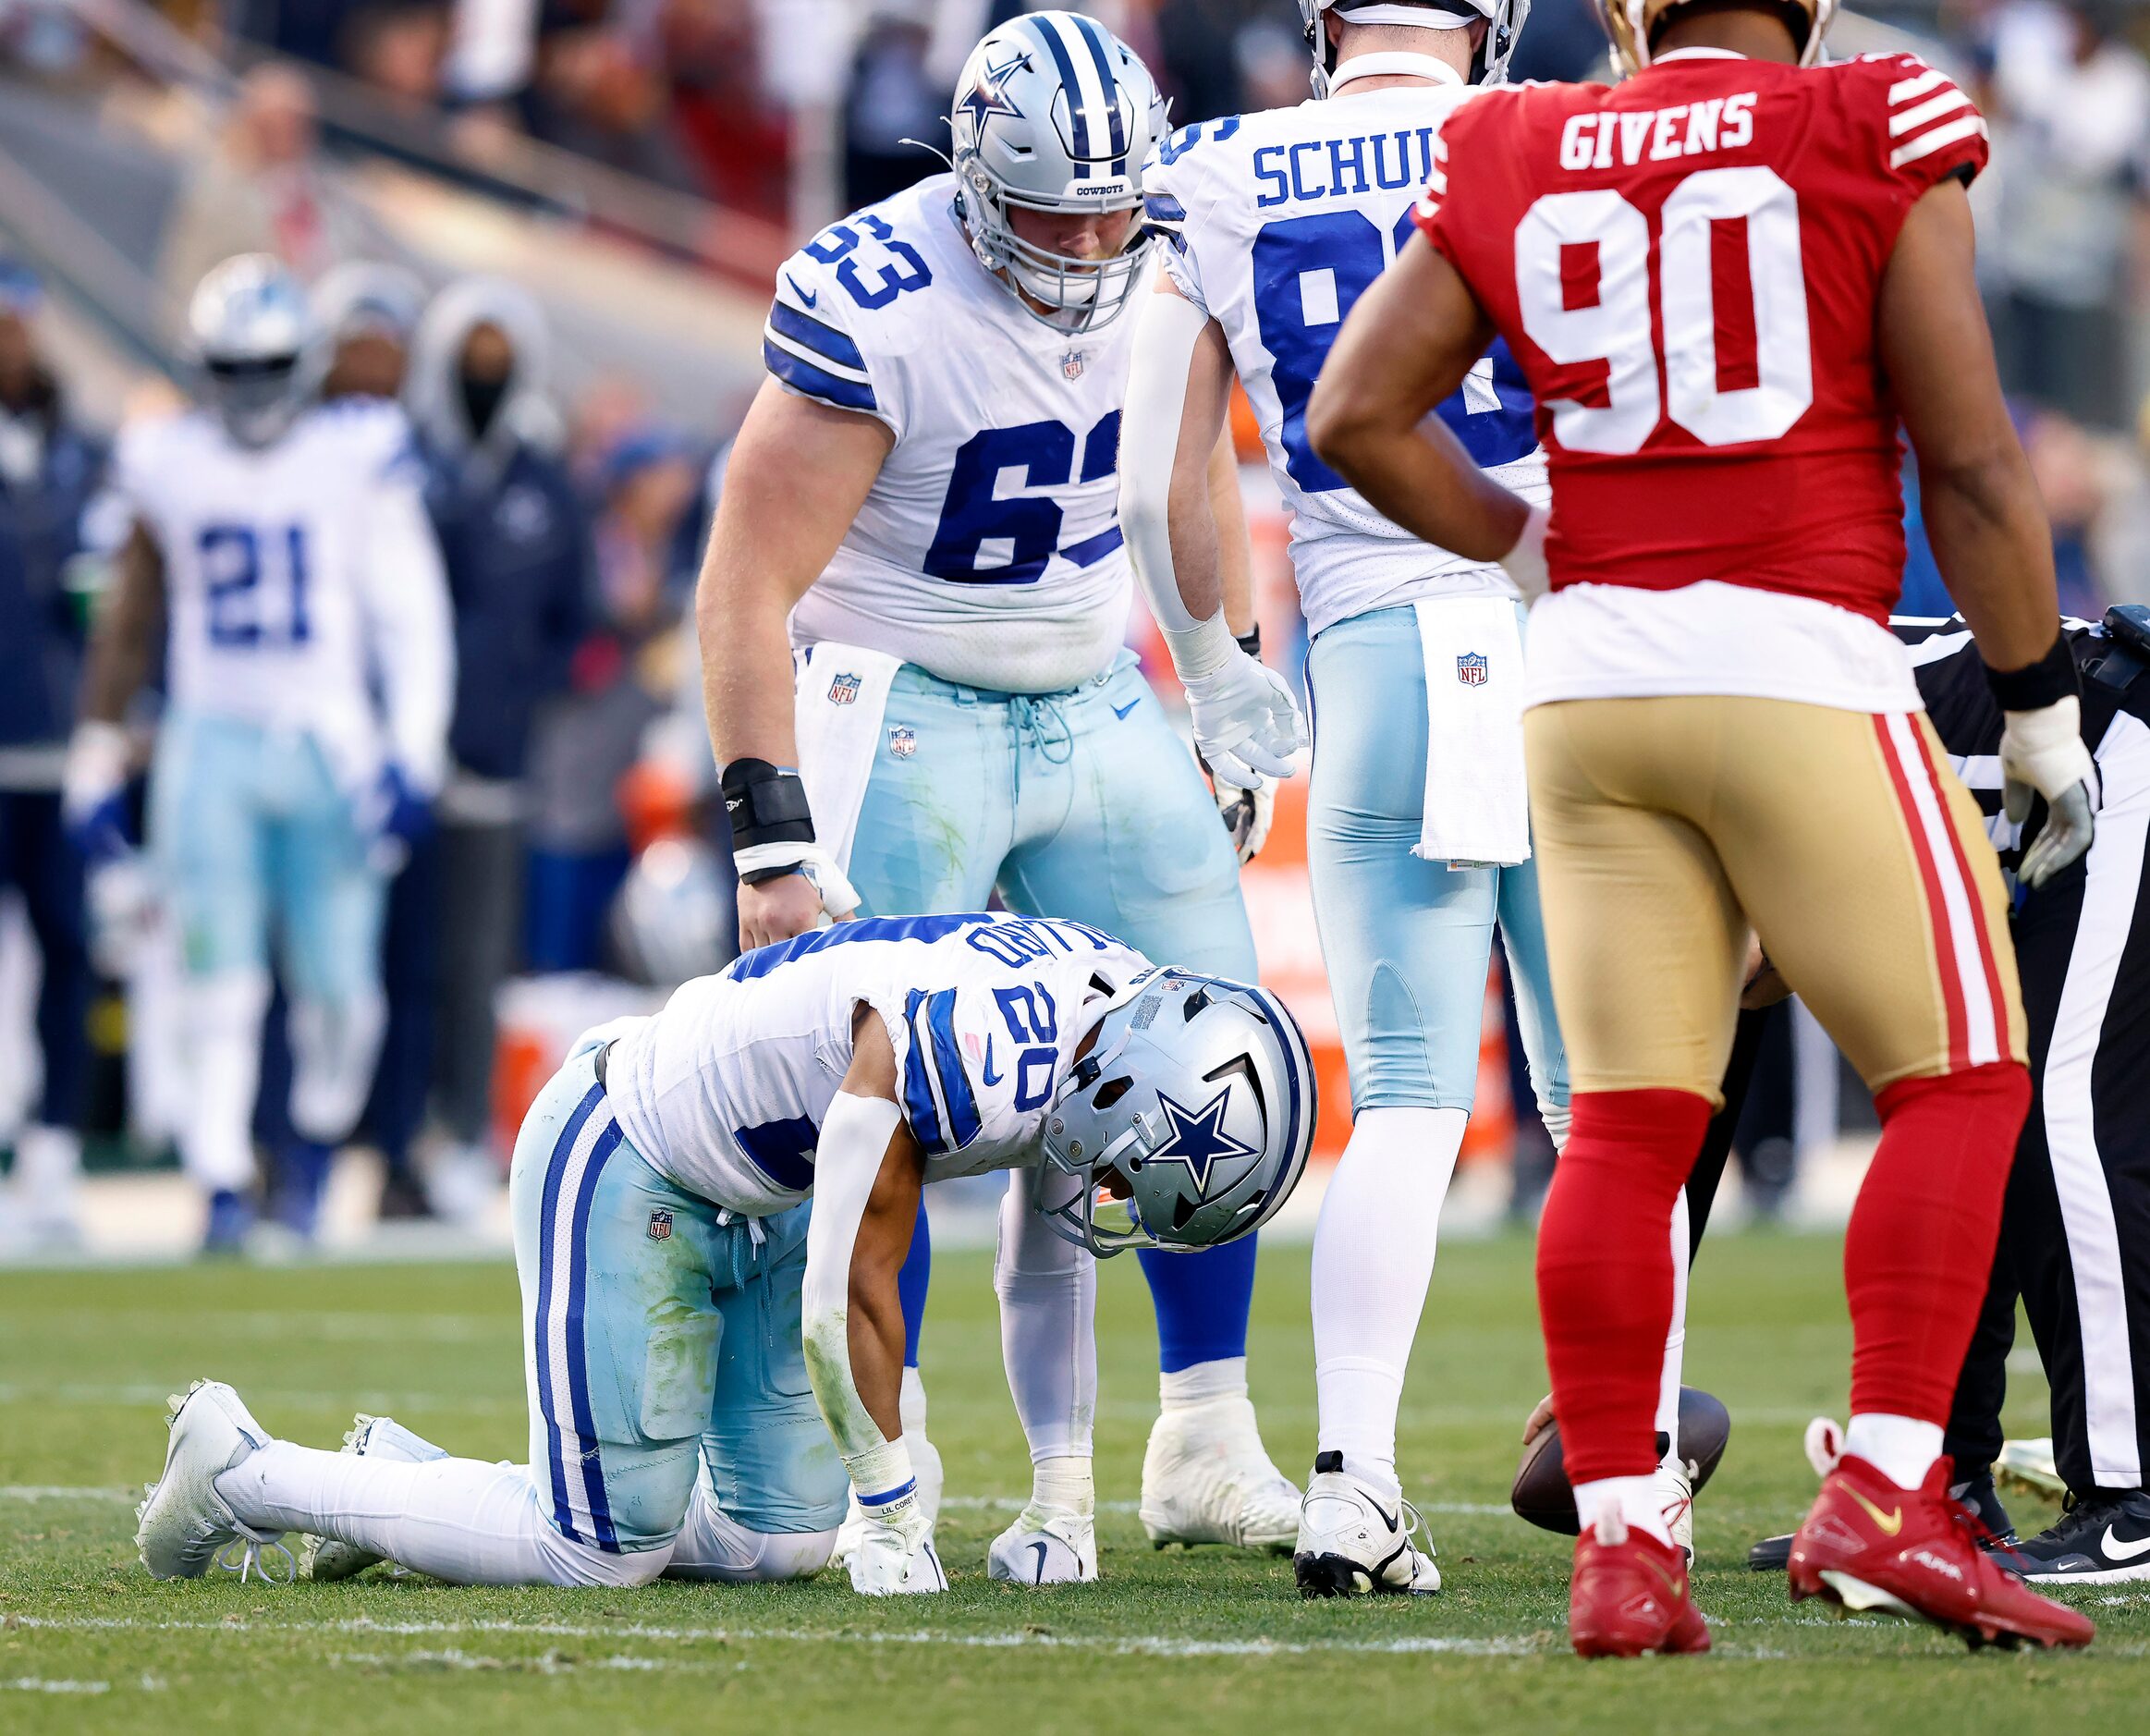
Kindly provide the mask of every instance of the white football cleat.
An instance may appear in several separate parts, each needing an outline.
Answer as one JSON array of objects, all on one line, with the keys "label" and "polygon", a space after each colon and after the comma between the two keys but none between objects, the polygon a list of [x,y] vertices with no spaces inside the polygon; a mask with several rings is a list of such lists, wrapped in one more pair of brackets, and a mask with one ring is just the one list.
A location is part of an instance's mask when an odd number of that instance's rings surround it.
[{"label": "white football cleat", "polygon": [[[145,1488],[135,1541],[144,1565],[155,1579],[200,1578],[214,1565],[239,1573],[242,1581],[257,1574],[267,1583],[288,1583],[296,1575],[296,1562],[277,1534],[262,1533],[243,1524],[215,1487],[215,1479],[272,1441],[228,1384],[198,1379],[184,1397],[172,1396],[166,1459],[161,1478]],[[287,1571],[279,1579],[262,1559],[264,1547],[281,1553]]]},{"label": "white football cleat", "polygon": [[[936,1522],[944,1486],[945,1475],[941,1455],[921,1430],[907,1430],[901,1438],[910,1460],[920,1507],[928,1521],[930,1539],[932,1527]],[[849,1494],[845,1520],[838,1529],[830,1564],[848,1567],[869,1524],[854,1488]]]},{"label": "white football cleat", "polygon": [[917,1595],[947,1592],[949,1584],[930,1534],[914,1547],[906,1544],[901,1533],[887,1525],[869,1524],[856,1546],[848,1567],[854,1590],[865,1595]]},{"label": "white football cleat", "polygon": [[1417,1511],[1399,1495],[1374,1491],[1345,1471],[1340,1452],[1319,1454],[1301,1508],[1293,1559],[1295,1579],[1302,1597],[1360,1596],[1374,1594],[1431,1595],[1441,1590],[1441,1578],[1429,1544],[1422,1552],[1413,1540],[1421,1522]]},{"label": "white football cleat", "polygon": [[1299,1534],[1301,1491],[1275,1467],[1261,1440],[1253,1407],[1244,1396],[1228,1396],[1163,1412],[1153,1428],[1146,1447],[1139,1515],[1154,1547],[1213,1543],[1279,1552],[1290,1549]]},{"label": "white football cleat", "polygon": [[1655,1489],[1672,1543],[1680,1549],[1691,1568],[1695,1558],[1692,1544],[1693,1519],[1692,1462],[1675,1460],[1660,1463],[1655,1474]]},{"label": "white football cleat", "polygon": [[[388,1418],[358,1413],[351,1430],[345,1435],[341,1450],[345,1454],[409,1462],[423,1462],[449,1457],[446,1451]],[[300,1557],[300,1569],[312,1580],[324,1583],[348,1579],[385,1559],[379,1555],[336,1539],[309,1535],[304,1540]]]},{"label": "white football cleat", "polygon": [[1093,1521],[1088,1516],[1044,1507],[1034,1501],[990,1546],[987,1558],[988,1580],[1034,1586],[1094,1582],[1099,1578]]}]

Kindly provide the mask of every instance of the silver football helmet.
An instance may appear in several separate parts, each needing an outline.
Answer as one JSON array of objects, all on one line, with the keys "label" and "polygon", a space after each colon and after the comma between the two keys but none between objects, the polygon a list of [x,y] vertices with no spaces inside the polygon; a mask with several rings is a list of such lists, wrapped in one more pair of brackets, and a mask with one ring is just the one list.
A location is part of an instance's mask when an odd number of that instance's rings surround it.
[{"label": "silver football helmet", "polygon": [[1147,68],[1130,48],[1092,18],[1062,10],[1021,15],[986,35],[971,54],[957,81],[952,123],[958,212],[976,256],[1033,316],[1060,330],[1081,331],[1102,326],[1120,312],[1138,282],[1147,238],[1139,221],[1131,224],[1123,251],[1103,261],[1057,253],[1019,238],[1008,217],[1012,208],[1050,214],[1140,212],[1142,163],[1166,126],[1166,106]]},{"label": "silver football helmet", "polygon": [[1256,986],[1162,968],[1139,977],[1101,1020],[1094,1044],[1064,1081],[1047,1115],[1043,1140],[1045,1159],[1033,1177],[1032,1199],[1057,1233],[1103,1258],[1130,1246],[1194,1252],[1250,1234],[1275,1215],[1301,1179],[1311,1149],[1317,1106],[1315,1079],[1305,1038],[1280,1001]]},{"label": "silver football helmet", "polygon": [[1315,98],[1325,100],[1336,67],[1335,51],[1327,37],[1324,18],[1332,11],[1347,23],[1396,25],[1433,30],[1460,30],[1483,18],[1488,25],[1484,40],[1473,58],[1470,81],[1487,85],[1506,82],[1508,67],[1533,0],[1414,0],[1408,5],[1396,0],[1299,0],[1304,38],[1316,64],[1311,79]]},{"label": "silver football helmet", "polygon": [[192,296],[189,314],[189,333],[196,358],[205,373],[205,396],[236,442],[250,446],[266,446],[281,436],[319,385],[327,358],[323,332],[304,287],[287,268],[269,254],[244,254],[226,260],[207,274]]}]

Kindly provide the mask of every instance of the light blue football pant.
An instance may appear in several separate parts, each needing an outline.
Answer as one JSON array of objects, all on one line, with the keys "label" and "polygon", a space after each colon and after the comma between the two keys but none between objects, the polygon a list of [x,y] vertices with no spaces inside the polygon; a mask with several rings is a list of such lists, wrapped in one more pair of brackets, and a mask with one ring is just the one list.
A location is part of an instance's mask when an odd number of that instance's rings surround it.
[{"label": "light blue football pant", "polygon": [[176,710],[164,723],[152,772],[148,842],[180,934],[188,991],[181,1034],[192,1094],[179,1141],[187,1169],[206,1189],[244,1189],[254,1172],[250,1126],[258,1087],[261,1026],[270,996],[268,967],[272,937],[290,997],[291,1121],[301,1138],[332,1143],[349,1134],[372,1082],[385,1017],[379,973],[386,877],[368,861],[368,843],[318,741],[311,734],[222,716]]},{"label": "light blue football pant", "polygon": [[531,1430],[530,1474],[559,1535],[611,1555],[665,1547],[681,1531],[699,1475],[723,1514],[754,1533],[830,1533],[843,1519],[849,1480],[812,1396],[801,1349],[801,1295],[809,1205],[765,1219],[738,1219],[672,1184],[647,1163],[626,1137],[597,1079],[593,1048],[575,1054],[538,1095],[517,1140],[510,1180],[511,1218],[520,1287]]},{"label": "light blue football pant", "polygon": [[1414,613],[1407,606],[1357,616],[1323,630],[1310,647],[1307,673],[1315,735],[1308,823],[1309,868],[1319,934],[1349,1065],[1354,1112],[1388,1107],[1472,1108],[1492,935],[1497,921],[1508,958],[1535,1095],[1556,1119],[1568,1103],[1567,1066],[1557,1023],[1533,865],[1455,870],[1411,855],[1421,833],[1429,740],[1424,664]]},{"label": "light blue football pant", "polygon": [[[1066,692],[1035,696],[1004,694],[947,682],[908,664],[896,675],[856,830],[848,871],[870,914],[937,914],[985,909],[995,891],[1015,911],[1085,923],[1127,942],[1159,962],[1252,982],[1258,972],[1230,839],[1187,745],[1172,727],[1129,651],[1102,676]],[[1162,1367],[1167,1372],[1244,1353],[1254,1261],[1254,1238],[1195,1256],[1142,1253],[1158,1317]]]}]

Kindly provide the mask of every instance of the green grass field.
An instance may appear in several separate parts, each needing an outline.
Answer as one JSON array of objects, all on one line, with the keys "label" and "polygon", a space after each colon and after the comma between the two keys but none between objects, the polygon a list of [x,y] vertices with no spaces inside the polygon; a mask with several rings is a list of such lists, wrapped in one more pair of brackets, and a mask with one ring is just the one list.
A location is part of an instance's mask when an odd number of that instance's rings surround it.
[{"label": "green grass field", "polygon": [[[1834,1241],[1754,1235],[1712,1244],[1697,1278],[1689,1376],[1724,1396],[1736,1420],[1730,1453],[1700,1507],[1698,1594],[1716,1643],[1711,1658],[1583,1666],[1564,1646],[1565,1541],[1529,1530],[1504,1510],[1521,1419],[1544,1388],[1526,1241],[1510,1239],[1444,1250],[1408,1394],[1401,1467],[1433,1529],[1448,1589],[1435,1600],[1303,1604],[1281,1559],[1150,1550],[1131,1512],[1154,1391],[1148,1307],[1131,1261],[1102,1285],[1098,1453],[1103,1583],[1037,1594],[987,1584],[983,1550],[1027,1488],[1027,1464],[1002,1382],[986,1255],[944,1254],[925,1347],[934,1435],[946,1455],[949,1500],[939,1534],[956,1588],[941,1599],[866,1603],[837,1575],[781,1589],[659,1586],[644,1592],[476,1591],[373,1577],[334,1587],[152,1583],[132,1555],[132,1499],[162,1461],[164,1396],[200,1374],[233,1380],[266,1426],[306,1443],[335,1445],[355,1408],[386,1412],[465,1455],[518,1457],[525,1439],[513,1274],[506,1265],[119,1270],[0,1274],[0,1730],[203,1728],[300,1731],[656,1728],[903,1730],[1523,1729],[2000,1730],[2138,1728],[2149,1685],[2150,1595],[2087,1595],[2104,1636],[2088,1657],[1968,1656],[1960,1643],[1896,1623],[1847,1623],[1785,1603],[1781,1580],[1745,1572],[1745,1544],[1797,1519],[1813,1489],[1798,1442],[1808,1415],[1842,1405],[1847,1349]],[[1280,1465],[1302,1473],[1314,1430],[1303,1248],[1267,1253],[1251,1361],[1268,1441]],[[2010,1431],[2043,1434],[2043,1388],[2022,1375]],[[2019,1499],[2018,1521],[2046,1523],[2051,1510]]]}]

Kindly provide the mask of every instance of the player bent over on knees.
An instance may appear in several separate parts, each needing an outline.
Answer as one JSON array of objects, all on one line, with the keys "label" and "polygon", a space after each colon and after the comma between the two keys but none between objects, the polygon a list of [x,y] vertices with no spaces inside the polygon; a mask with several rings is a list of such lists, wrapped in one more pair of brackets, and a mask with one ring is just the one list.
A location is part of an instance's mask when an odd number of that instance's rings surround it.
[{"label": "player bent over on knees", "polygon": [[[1552,1384],[1582,1519],[1569,1624],[1578,1652],[1704,1651],[1710,1641],[1653,1491],[1655,1406],[1675,1281],[1667,1228],[1719,1093],[1750,928],[1875,1091],[1884,1131],[1849,1228],[1844,1261],[1854,1336],[1851,1430],[1791,1553],[1791,1594],[1936,1621],[1972,1640],[2084,1644],[2091,1622],[2034,1594],[1975,1549],[1940,1448],[1953,1385],[1978,1309],[2029,1083],[2000,874],[1976,805],[1945,764],[1887,614],[1901,585],[1899,417],[1917,449],[1933,545],[2009,719],[1999,752],[2018,813],[2042,794],[2051,813],[2020,876],[2035,888],[2091,843],[2096,776],[2079,736],[2078,677],[2060,633],[2047,524],[2000,394],[1974,278],[1967,182],[1986,161],[1985,125],[1945,75],[1902,55],[1816,66],[1834,0],[1600,0],[1628,82],[1489,92],[1445,117],[1415,238],[1353,309],[1308,409],[1313,446],[1379,510],[1441,546],[1521,570],[1542,552],[1525,695],[1528,777],[1552,974],[1574,1082],[1572,1128],[1542,1220],[1537,1275]],[[1550,520],[1483,474],[1429,410],[1454,391],[1496,334],[1508,340],[1537,401],[1553,490]],[[1739,235],[1748,272],[1716,273],[1712,249]]]},{"label": "player bent over on knees", "polygon": [[[1316,1106],[1304,1038],[1279,1002],[1261,989],[1154,966],[1123,944],[1079,924],[970,914],[858,921],[762,948],[680,989],[660,1013],[589,1032],[532,1106],[518,1143],[510,1179],[531,1436],[527,1466],[453,1459],[385,1419],[363,1419],[342,1455],[273,1439],[227,1385],[202,1381],[176,1406],[164,1473],[142,1505],[137,1544],[155,1577],[199,1577],[220,1559],[246,1573],[287,1531],[319,1536],[315,1577],[340,1576],[383,1559],[455,1583],[633,1585],[673,1577],[743,1581],[800,1577],[828,1561],[849,1480],[869,1518],[849,1564],[853,1586],[870,1594],[945,1590],[898,1415],[905,1335],[897,1283],[926,1180],[1031,1168],[1036,1208],[1089,1259],[1126,1247],[1199,1250],[1251,1233],[1281,1205],[1305,1167]],[[1037,1539],[1034,1583],[1096,1576],[1094,1540],[1087,1519]]]}]

